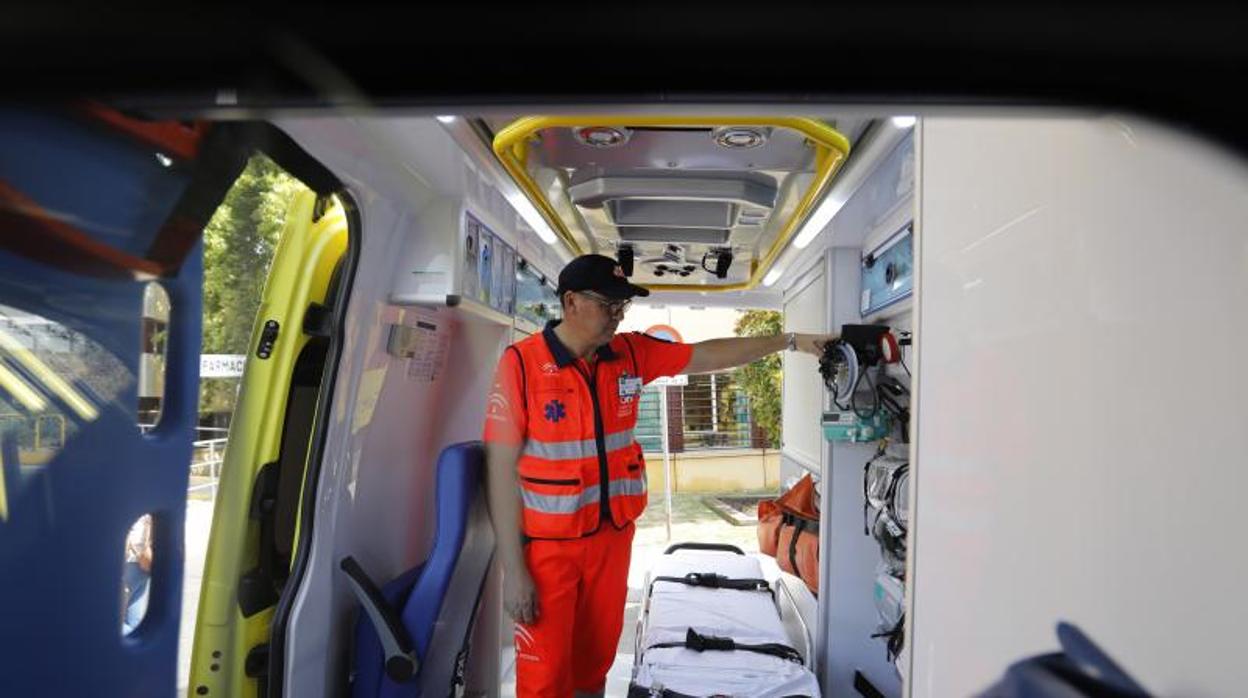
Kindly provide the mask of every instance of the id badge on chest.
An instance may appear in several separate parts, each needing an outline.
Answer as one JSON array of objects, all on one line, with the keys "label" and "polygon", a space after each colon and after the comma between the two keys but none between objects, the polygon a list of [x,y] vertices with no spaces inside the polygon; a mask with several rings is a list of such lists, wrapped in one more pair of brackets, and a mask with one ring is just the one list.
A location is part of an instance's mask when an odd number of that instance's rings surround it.
[{"label": "id badge on chest", "polygon": [[631,376],[626,373],[619,376],[617,383],[617,393],[619,401],[623,404],[627,404],[633,402],[641,392],[642,386],[642,381],[641,377]]}]

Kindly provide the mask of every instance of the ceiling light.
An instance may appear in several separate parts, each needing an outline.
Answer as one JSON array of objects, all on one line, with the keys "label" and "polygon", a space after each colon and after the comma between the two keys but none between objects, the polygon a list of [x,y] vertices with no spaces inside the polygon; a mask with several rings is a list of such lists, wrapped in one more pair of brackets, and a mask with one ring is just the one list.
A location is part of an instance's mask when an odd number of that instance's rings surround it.
[{"label": "ceiling light", "polygon": [[761,131],[755,129],[742,127],[728,127],[717,129],[714,133],[715,143],[722,147],[732,149],[750,149],[763,145],[766,141],[766,135]]},{"label": "ceiling light", "polygon": [[619,146],[628,142],[630,135],[629,129],[604,126],[590,126],[573,128],[574,135],[579,142],[597,148],[606,148]]},{"label": "ceiling light", "polygon": [[800,250],[806,247],[820,234],[824,231],[849,198],[853,196],[887,154],[903,140],[912,135],[907,129],[898,125],[898,119],[913,126],[915,116],[895,117],[879,123],[879,128],[872,127],[856,147],[856,154],[836,176],[827,194],[805,221],[792,240],[792,247]]},{"label": "ceiling light", "polygon": [[456,117],[451,115],[440,115],[435,117],[437,121],[443,124],[449,124],[455,121]]},{"label": "ceiling light", "polygon": [[534,211],[535,221],[526,220],[538,235],[541,240],[548,245],[552,245],[556,243],[558,239],[555,233],[548,223]]},{"label": "ceiling light", "polygon": [[764,286],[770,287],[779,279],[782,274],[782,270],[774,267],[764,278],[762,282]]},{"label": "ceiling light", "polygon": [[527,196],[522,194],[517,191],[505,196],[508,201],[528,226],[533,229],[544,243],[554,245],[558,239],[554,231],[545,219],[534,206]]},{"label": "ceiling light", "polygon": [[904,129],[913,127],[917,121],[916,116],[893,116],[891,119],[893,125],[898,128]]},{"label": "ceiling light", "polygon": [[167,168],[172,166],[173,160],[169,157],[163,153],[157,152],[155,156],[157,160],[162,166]]},{"label": "ceiling light", "polygon": [[798,234],[793,239],[793,246],[798,249],[803,249],[825,228],[844,204],[844,200],[829,194],[806,220]]}]

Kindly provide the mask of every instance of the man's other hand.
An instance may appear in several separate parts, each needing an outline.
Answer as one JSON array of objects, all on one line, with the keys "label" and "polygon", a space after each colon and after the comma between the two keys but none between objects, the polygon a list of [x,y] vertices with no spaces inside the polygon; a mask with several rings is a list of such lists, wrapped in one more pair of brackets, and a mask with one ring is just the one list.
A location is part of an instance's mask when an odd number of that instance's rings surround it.
[{"label": "man's other hand", "polygon": [[515,621],[527,625],[536,622],[538,615],[537,597],[534,583],[528,571],[522,566],[517,569],[505,570],[503,582],[503,604],[505,612]]}]

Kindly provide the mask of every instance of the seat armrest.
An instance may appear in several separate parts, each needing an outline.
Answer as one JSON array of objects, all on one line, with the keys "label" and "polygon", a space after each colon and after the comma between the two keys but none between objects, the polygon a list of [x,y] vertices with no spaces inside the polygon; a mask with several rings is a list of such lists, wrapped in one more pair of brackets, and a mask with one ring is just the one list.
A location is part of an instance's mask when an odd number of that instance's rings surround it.
[{"label": "seat armrest", "polygon": [[385,600],[380,590],[352,557],[348,556],[341,561],[340,566],[350,581],[350,587],[369,619],[380,640],[385,656],[384,668],[387,676],[399,684],[409,681],[419,672],[419,662],[412,649],[412,644],[398,616]]}]

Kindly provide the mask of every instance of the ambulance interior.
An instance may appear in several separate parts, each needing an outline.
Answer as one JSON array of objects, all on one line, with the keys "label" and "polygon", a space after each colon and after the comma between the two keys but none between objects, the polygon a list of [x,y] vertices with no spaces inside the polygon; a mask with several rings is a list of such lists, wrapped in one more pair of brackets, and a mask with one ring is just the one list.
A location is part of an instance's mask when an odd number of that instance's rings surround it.
[{"label": "ambulance interior", "polygon": [[[1241,528],[1244,362],[1223,360],[1218,348],[1243,346],[1248,288],[1248,177],[1243,164],[1197,139],[1136,117],[1102,113],[924,114],[889,108],[716,109],[656,109],[279,117],[274,124],[337,178],[350,230],[339,281],[345,308],[331,405],[304,482],[289,580],[273,606],[272,637],[258,639],[233,612],[201,615],[192,662],[192,695],[242,695],[256,687],[307,698],[346,695],[362,597],[342,565],[348,556],[379,587],[432,557],[439,525],[438,458],[450,445],[480,439],[494,365],[507,345],[541,329],[534,307],[558,314],[552,284],[564,262],[585,251],[613,256],[653,295],[637,303],[781,310],[786,331],[839,334],[846,325],[889,326],[900,362],[860,356],[863,389],[839,405],[814,356],[784,353],[781,481],[811,474],[819,486],[819,594],[777,569],[785,624],[824,695],[966,695],[989,687],[1014,661],[1056,650],[1056,623],[1075,623],[1141,684],[1160,694],[1218,695],[1237,685],[1237,632],[1248,619],[1235,585],[1248,568],[1248,552],[1225,537]],[[506,695],[515,679],[512,628],[501,612],[499,571],[490,566],[472,623],[468,655],[455,646],[429,649],[447,673],[463,662],[467,695]],[[204,594],[232,595],[243,562],[219,553],[207,572]],[[250,507],[250,486],[226,472],[218,521]],[[889,552],[866,526],[883,507],[904,530]],[[883,481],[891,500],[864,491],[864,468],[879,455]],[[624,695],[633,658],[622,654],[607,695]],[[488,533],[468,533],[464,547],[488,556]],[[661,481],[651,476],[651,499],[664,497]]]}]

